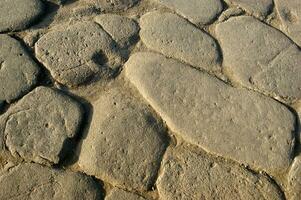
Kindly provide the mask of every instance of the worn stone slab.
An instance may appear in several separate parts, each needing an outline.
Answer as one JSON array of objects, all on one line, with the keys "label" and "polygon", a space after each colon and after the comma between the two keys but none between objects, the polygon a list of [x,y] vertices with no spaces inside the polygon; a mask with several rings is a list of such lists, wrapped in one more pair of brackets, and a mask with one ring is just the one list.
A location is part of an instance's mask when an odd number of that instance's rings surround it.
[{"label": "worn stone slab", "polygon": [[122,47],[126,47],[132,44],[133,44],[135,37],[137,37],[139,31],[139,27],[137,23],[133,20],[129,18],[114,14],[102,14],[104,15],[100,15],[95,18],[95,22],[101,25],[104,30],[109,33],[116,42]]},{"label": "worn stone slab", "polygon": [[224,0],[227,2],[231,4],[233,4],[242,8],[252,15],[259,18],[263,18],[265,17],[272,11],[273,7],[273,0]]},{"label": "worn stone slab", "polygon": [[3,171],[0,175],[0,199],[26,200],[24,199],[37,200],[46,199],[48,200],[53,199],[76,200],[85,200],[100,199],[102,195],[100,191],[99,186],[92,178],[82,174],[69,171],[51,169],[47,167],[43,167],[37,164],[31,164],[27,163],[25,164],[21,164],[12,168],[7,171]]},{"label": "worn stone slab", "polygon": [[154,118],[153,114],[146,105],[142,104],[138,99],[136,99],[122,88],[116,88],[114,87],[100,95],[98,100],[93,105],[94,110],[91,125],[88,133],[82,145],[78,163],[82,171],[86,173],[97,177],[116,186],[145,190],[149,188],[153,182],[159,166],[162,155],[165,149],[165,140],[164,136],[165,132],[162,123]]},{"label": "worn stone slab", "polygon": [[20,43],[16,40],[7,35],[0,35],[0,86],[1,84],[0,91],[0,101],[10,102],[20,97],[25,94],[35,85],[37,81],[37,77],[39,73],[39,69],[37,65],[30,57]]},{"label": "worn stone slab", "polygon": [[289,200],[297,200],[301,199],[301,157],[300,155],[295,158],[293,163],[288,174],[287,179],[288,183],[287,190],[287,196]]},{"label": "worn stone slab", "polygon": [[75,101],[69,97],[53,89],[45,87],[38,87],[20,100],[4,114],[0,118],[0,138],[4,138],[5,145],[14,156],[20,156],[26,160],[44,164],[49,164],[58,163],[59,161],[70,149],[67,145],[70,138],[74,137],[78,130],[82,119],[82,111],[80,105]]},{"label": "worn stone slab", "polygon": [[283,98],[292,100],[301,98],[301,68],[299,67],[301,64],[301,53],[297,46],[292,43],[286,36],[279,31],[259,21],[252,17],[242,16],[232,18],[225,22],[217,25],[216,30],[217,37],[220,42],[221,47],[223,51],[224,61],[224,70],[233,82],[236,82],[246,87],[257,89],[275,96],[279,96]]},{"label": "worn stone slab", "polygon": [[144,200],[146,199],[138,195],[128,192],[125,191],[121,189],[115,188],[114,189],[113,188],[111,192],[110,190],[110,193],[106,196],[105,200]]},{"label": "worn stone slab", "polygon": [[297,0],[284,0],[286,1],[280,0],[275,0],[275,7],[277,12],[280,17],[281,23],[281,29],[296,43],[300,46],[301,46],[301,2]]},{"label": "worn stone slab", "polygon": [[265,176],[253,173],[232,163],[228,163],[223,160],[210,156],[204,152],[192,152],[187,149],[181,147],[168,152],[163,162],[162,172],[159,177],[157,183],[160,199],[169,200],[208,199],[226,199],[249,200],[259,199],[270,200],[282,199],[281,193],[276,186],[269,181]]},{"label": "worn stone slab", "polygon": [[56,80],[61,83],[70,86],[76,86],[84,83],[96,74],[107,69],[115,69],[120,65],[121,59],[116,49],[116,44],[106,32],[96,23],[87,21],[83,21],[69,26],[60,27],[42,36],[35,45],[36,55],[38,59],[42,62]]},{"label": "worn stone slab", "polygon": [[102,9],[102,11],[120,11],[124,11],[132,7],[140,1],[141,0],[108,0],[83,0],[86,1],[88,3],[94,4]]},{"label": "worn stone slab", "polygon": [[154,11],[146,14],[141,17],[140,22],[141,29],[140,34],[141,39],[146,46],[151,49],[161,53],[169,57],[175,58],[201,69],[205,69],[211,71],[219,69],[219,54],[216,43],[213,38],[201,30],[196,28],[184,19],[172,13],[162,13],[158,11]]},{"label": "worn stone slab", "polygon": [[192,0],[188,1],[178,0],[155,0],[158,2],[177,12],[179,14],[193,23],[199,25],[204,25],[209,23],[213,21],[220,14],[223,9],[223,8],[222,4],[220,0]]},{"label": "worn stone slab", "polygon": [[257,93],[243,89],[231,87],[219,80],[186,65],[180,63],[175,60],[166,58],[159,54],[145,52],[132,55],[125,66],[125,75],[130,81],[140,92],[143,96],[165,121],[170,129],[189,143],[197,145],[207,151],[248,165],[254,169],[263,170],[271,174],[276,175],[285,171],[290,165],[294,143],[295,119],[292,113],[283,105],[271,99]]},{"label": "worn stone slab", "polygon": [[21,30],[26,28],[39,18],[43,12],[44,8],[43,3],[39,0],[1,0],[0,3],[0,32]]}]

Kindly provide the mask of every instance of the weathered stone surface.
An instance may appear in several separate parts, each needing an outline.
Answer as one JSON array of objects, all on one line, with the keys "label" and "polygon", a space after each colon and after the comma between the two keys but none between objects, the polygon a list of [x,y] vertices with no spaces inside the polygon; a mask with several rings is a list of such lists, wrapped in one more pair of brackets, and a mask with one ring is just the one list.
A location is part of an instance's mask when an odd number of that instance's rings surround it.
[{"label": "weathered stone surface", "polygon": [[82,117],[81,114],[82,114],[80,105],[68,96],[64,95],[57,91],[46,87],[38,87],[20,100],[4,114],[0,118],[0,136],[5,139],[6,146],[13,155],[18,155],[26,160],[33,161],[44,164],[58,163],[60,158],[65,154],[66,149],[63,149],[67,143],[68,139],[74,137],[79,128]]},{"label": "weathered stone surface", "polygon": [[114,190],[113,188],[111,192],[110,190],[110,193],[106,196],[105,200],[144,200],[146,199],[142,197],[132,193],[128,192],[125,191],[117,188],[114,188]]},{"label": "weathered stone surface", "polygon": [[165,130],[160,122],[154,118],[148,107],[141,103],[130,95],[121,89],[113,88],[102,94],[94,105],[94,113],[90,128],[87,136],[84,140],[81,148],[81,152],[79,158],[79,167],[87,174],[93,175],[114,185],[125,187],[125,186],[137,189],[148,189],[151,185],[153,180],[156,175],[162,155],[165,149],[164,136]]},{"label": "weathered stone surface", "polygon": [[222,4],[220,0],[190,0],[189,2],[181,0],[155,0],[158,2],[174,10],[181,15],[186,18],[193,23],[198,25],[202,25],[207,24],[213,21],[222,10],[223,8]]},{"label": "weathered stone surface", "polygon": [[188,142],[199,146],[205,149],[206,151],[226,157],[248,165],[255,169],[264,170],[272,174],[277,174],[283,172],[288,168],[291,161],[291,156],[294,143],[294,126],[295,120],[293,114],[284,106],[271,99],[257,93],[242,89],[230,87],[221,81],[186,65],[180,63],[172,59],[168,59],[159,54],[151,53],[137,53],[130,57],[129,61],[125,64],[125,75],[136,87],[144,97],[166,122],[170,129],[179,135]]},{"label": "weathered stone surface", "polygon": [[9,31],[14,31],[23,29],[27,27],[39,17],[43,12],[43,5],[41,1],[39,0],[1,0],[0,3],[0,32]]},{"label": "weathered stone surface", "polygon": [[133,43],[134,38],[136,37],[139,31],[139,27],[137,23],[133,20],[119,15],[111,14],[102,14],[104,15],[100,15],[95,18],[95,22],[101,25],[105,31],[109,33],[112,37],[121,47],[125,47],[128,46]]},{"label": "weathered stone surface", "polygon": [[289,200],[297,200],[301,199],[301,157],[299,154],[299,156],[295,158],[288,175],[288,183],[287,196]]},{"label": "weathered stone surface", "polygon": [[282,24],[281,29],[293,40],[300,46],[301,46],[301,2],[297,0],[284,0],[286,1],[280,0],[275,0],[275,4],[276,10],[277,12],[280,17]]},{"label": "weathered stone surface", "polygon": [[175,58],[185,62],[196,67],[212,71],[218,69],[219,69],[219,53],[217,49],[217,45],[214,39],[201,30],[196,28],[184,19],[174,14],[168,13],[160,13],[159,10],[145,14],[140,20],[140,25],[141,27],[140,36],[144,44],[151,49],[159,52],[169,57]]},{"label": "weathered stone surface", "polygon": [[16,40],[7,35],[0,35],[0,101],[5,101],[10,102],[15,99],[20,97],[30,90],[37,82],[37,78],[39,71],[39,69],[37,65],[29,56],[20,43]]},{"label": "weathered stone surface", "polygon": [[273,0],[226,0],[226,2],[236,5],[242,8],[248,12],[249,13],[256,17],[262,18],[266,17],[273,8]]},{"label": "weathered stone surface", "polygon": [[228,21],[217,25],[216,30],[217,37],[220,41],[221,47],[223,51],[224,59],[224,66],[225,72],[233,81],[250,88],[254,88],[271,94],[277,96],[290,99],[299,99],[301,96],[301,68],[299,67],[301,64],[301,53],[297,46],[292,43],[286,36],[277,30],[269,26],[264,24],[252,17],[241,16],[229,19]]},{"label": "weathered stone surface", "polygon": [[126,10],[133,6],[140,1],[138,0],[84,0],[88,3],[94,4],[95,5],[99,7],[104,11],[119,11]]},{"label": "weathered stone surface", "polygon": [[116,50],[116,44],[106,32],[97,24],[93,22],[78,22],[78,23],[52,31],[43,36],[35,45],[37,58],[49,69],[53,77],[60,83],[71,86],[75,86],[85,82],[94,75],[106,69],[114,69],[120,65],[121,59]]},{"label": "weathered stone surface", "polygon": [[7,200],[5,199],[22,200],[39,200],[43,199],[52,200],[85,200],[100,199],[102,195],[97,185],[92,178],[84,175],[80,173],[76,173],[68,171],[50,169],[46,167],[43,167],[37,164],[31,164],[21,164],[1,173],[0,176],[0,199]]},{"label": "weathered stone surface", "polygon": [[254,174],[234,164],[228,163],[220,159],[214,158],[203,152],[198,153],[189,151],[181,146],[173,151],[169,151],[164,160],[162,173],[158,179],[157,184],[160,198],[167,200],[209,199],[226,199],[249,200],[259,199],[270,200],[282,199],[282,195],[276,186],[269,182],[267,178],[261,175]]}]

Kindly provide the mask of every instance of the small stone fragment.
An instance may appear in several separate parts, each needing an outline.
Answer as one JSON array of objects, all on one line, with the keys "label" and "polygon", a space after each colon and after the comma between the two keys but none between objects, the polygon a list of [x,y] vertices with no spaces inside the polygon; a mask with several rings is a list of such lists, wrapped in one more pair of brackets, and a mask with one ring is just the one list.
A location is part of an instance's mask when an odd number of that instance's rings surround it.
[{"label": "small stone fragment", "polygon": [[301,46],[301,2],[298,0],[275,0],[275,4],[276,10],[280,18],[282,24],[281,28],[292,40],[300,46]]},{"label": "small stone fragment", "polygon": [[210,156],[204,152],[196,153],[182,147],[178,147],[177,149],[168,152],[163,162],[163,169],[157,183],[160,198],[167,200],[179,200],[202,199],[215,199],[258,200],[278,200],[282,199],[281,193],[276,186],[271,183],[265,176],[252,173],[232,163],[228,163],[221,159]]},{"label": "small stone fragment", "polygon": [[145,14],[140,20],[140,25],[141,27],[140,36],[144,44],[151,49],[159,52],[169,57],[175,58],[201,69],[212,71],[220,69],[219,61],[220,56],[217,47],[217,45],[213,38],[191,24],[184,19],[172,13],[160,13],[159,10]]},{"label": "small stone fragment", "polygon": [[114,185],[121,187],[130,187],[136,189],[147,190],[153,182],[158,170],[161,158],[165,150],[164,136],[165,132],[162,123],[155,119],[147,106],[141,103],[130,95],[118,88],[113,88],[102,94],[94,105],[94,113],[89,131],[86,138],[83,141],[79,158],[79,165],[82,171],[86,173],[97,177]]},{"label": "small stone fragment", "polygon": [[0,32],[11,31],[16,31],[21,30],[26,28],[30,25],[36,20],[37,20],[43,12],[44,9],[43,4],[40,0],[1,0],[0,3]]},{"label": "small stone fragment", "polygon": [[47,167],[43,167],[37,164],[31,164],[27,163],[25,164],[21,164],[1,173],[0,178],[0,199],[4,200],[8,199],[19,200],[39,200],[43,199],[52,200],[89,200],[100,199],[102,196],[97,184],[92,178],[82,174],[69,171],[51,169]]},{"label": "small stone fragment", "polygon": [[267,16],[273,8],[273,0],[224,0],[227,2],[238,6],[242,8],[252,15],[259,18],[263,18]]},{"label": "small stone fragment", "polygon": [[301,198],[301,157],[300,155],[295,158],[288,175],[288,183],[287,196],[289,200],[300,200]]},{"label": "small stone fragment", "polygon": [[49,32],[39,39],[35,46],[37,58],[49,69],[52,76],[60,83],[70,86],[76,86],[84,83],[96,74],[102,72],[119,67],[121,62],[121,58],[116,49],[116,44],[106,32],[97,24],[93,22],[78,22],[78,23]]},{"label": "small stone fragment", "polygon": [[22,96],[26,93],[35,85],[37,81],[37,77],[39,73],[39,67],[30,57],[20,43],[16,40],[7,35],[0,35],[0,101],[10,102]]},{"label": "small stone fragment", "polygon": [[291,42],[286,36],[279,31],[259,21],[252,17],[242,16],[232,18],[225,22],[217,25],[216,30],[216,34],[222,48],[224,57],[224,62],[223,64],[225,73],[229,76],[232,81],[249,88],[253,88],[270,94],[274,96],[279,96],[285,99],[294,100],[301,98],[301,68],[299,67],[301,64],[301,52],[296,45]]},{"label": "small stone fragment", "polygon": [[81,106],[71,98],[53,89],[42,87],[38,87],[20,100],[4,114],[0,118],[0,138],[4,138],[5,145],[13,155],[18,155],[26,160],[44,164],[49,164],[58,163],[61,157],[65,155],[67,149],[62,149],[67,146],[68,139],[74,137],[77,132],[81,122],[82,116]]},{"label": "small stone fragment", "polygon": [[105,199],[106,200],[144,200],[146,199],[142,197],[132,193],[128,192],[125,191],[117,188],[116,188],[112,189],[112,190]]},{"label": "small stone fragment", "polygon": [[132,7],[140,1],[138,0],[84,0],[88,3],[94,4],[102,9],[102,11],[124,11]]},{"label": "small stone fragment", "polygon": [[224,11],[220,16],[218,20],[218,22],[222,22],[227,20],[231,17],[233,16],[237,16],[242,14],[245,12],[242,9],[238,8],[237,8],[233,7],[235,8],[230,8]]},{"label": "small stone fragment", "polygon": [[125,75],[133,84],[139,90],[142,95],[166,122],[169,128],[189,143],[197,145],[209,152],[222,156],[226,158],[230,158],[258,170],[264,170],[273,175],[286,172],[290,164],[294,145],[295,117],[286,107],[272,99],[246,89],[234,88],[213,77],[174,60],[155,53],[137,53],[132,55],[125,65]]},{"label": "small stone fragment", "polygon": [[95,18],[95,22],[101,25],[104,30],[111,35],[114,40],[122,47],[126,47],[134,43],[133,39],[134,40],[137,35],[139,31],[139,27],[137,23],[133,20],[119,15],[111,14],[102,14],[104,15],[100,15]]}]

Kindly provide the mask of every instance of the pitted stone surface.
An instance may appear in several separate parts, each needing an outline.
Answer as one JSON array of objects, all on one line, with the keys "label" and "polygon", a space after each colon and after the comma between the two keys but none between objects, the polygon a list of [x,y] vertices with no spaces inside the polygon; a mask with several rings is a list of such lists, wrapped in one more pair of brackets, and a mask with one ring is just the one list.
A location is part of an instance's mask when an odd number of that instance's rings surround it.
[{"label": "pitted stone surface", "polygon": [[201,30],[196,28],[184,19],[174,14],[168,13],[160,13],[159,10],[145,14],[140,20],[141,29],[140,34],[141,39],[146,46],[151,49],[161,53],[169,57],[175,58],[185,62],[198,68],[205,69],[211,71],[219,69],[219,54],[216,43],[214,39]]},{"label": "pitted stone surface", "polygon": [[79,22],[73,25],[65,27],[60,27],[60,29],[52,31],[43,36],[35,45],[37,58],[46,66],[56,80],[61,83],[70,86],[74,86],[85,83],[87,81],[96,74],[107,69],[114,69],[120,65],[121,59],[116,49],[116,45],[109,35],[97,24],[93,22]]},{"label": "pitted stone surface", "polygon": [[43,3],[39,0],[1,0],[0,3],[0,32],[9,31],[14,31],[24,29],[28,27],[33,22],[38,19],[43,12]]},{"label": "pitted stone surface", "polygon": [[213,21],[222,10],[223,8],[222,4],[220,0],[192,0],[188,1],[180,0],[155,0],[158,2],[174,10],[181,15],[186,18],[193,23],[198,25],[202,25],[207,24]]},{"label": "pitted stone surface", "polygon": [[131,56],[125,67],[125,75],[136,87],[150,104],[160,115],[164,119],[171,130],[179,135],[188,142],[199,146],[209,152],[223,156],[251,166],[253,168],[267,171],[272,174],[276,174],[284,172],[289,166],[291,162],[292,149],[294,145],[294,128],[295,119],[292,113],[284,106],[271,99],[257,93],[242,89],[234,88],[227,85],[221,81],[186,65],[180,63],[172,59],[168,59],[161,55],[153,53],[138,53]]},{"label": "pitted stone surface", "polygon": [[214,158],[203,152],[199,153],[192,152],[182,147],[169,151],[165,157],[162,168],[163,168],[157,184],[160,198],[167,200],[210,199],[226,199],[249,200],[259,199],[266,200],[273,200],[282,199],[281,193],[276,186],[271,183],[267,178],[261,175],[254,174],[240,167],[233,164],[230,164],[220,159]]},{"label": "pitted stone surface", "polygon": [[288,0],[282,1],[284,0],[275,0],[275,4],[276,10],[281,19],[282,25],[281,27],[284,32],[296,43],[301,47],[301,2],[297,0]]},{"label": "pitted stone surface", "polygon": [[7,35],[0,35],[0,101],[5,101],[10,102],[20,97],[26,93],[36,84],[39,71],[39,69],[37,65],[30,57],[20,43],[16,40]]},{"label": "pitted stone surface", "polygon": [[289,200],[297,200],[301,199],[301,156],[299,155],[300,156],[296,157],[292,165],[288,175],[288,188],[287,195]]},{"label": "pitted stone surface", "polygon": [[122,11],[126,10],[130,8],[139,2],[139,0],[83,0],[89,3],[93,4],[99,7],[104,11]]},{"label": "pitted stone surface", "polygon": [[106,92],[102,93],[97,102],[93,105],[94,111],[92,122],[87,136],[83,141],[79,158],[79,167],[86,173],[95,176],[112,184],[122,187],[126,185],[131,188],[145,190],[150,187],[157,173],[161,158],[165,148],[164,139],[165,130],[160,122],[154,118],[148,107],[137,100],[127,93],[123,92],[123,89],[116,88],[112,88]]},{"label": "pitted stone surface", "polygon": [[117,188],[113,188],[115,189],[112,189],[108,195],[109,196],[106,196],[105,200],[146,200],[146,199],[142,197],[132,193],[128,192],[125,191]]},{"label": "pitted stone surface", "polygon": [[82,112],[79,104],[69,97],[55,90],[45,87],[39,87],[34,90],[25,96],[12,107],[4,114],[0,118],[0,136],[5,139],[5,143],[7,147],[13,155],[18,155],[27,160],[45,164],[58,163],[61,157],[64,156],[66,149],[62,149],[67,143],[68,139],[74,137],[79,128],[82,117]]},{"label": "pitted stone surface", "polygon": [[273,8],[273,0],[224,0],[227,2],[238,6],[242,8],[248,12],[249,13],[256,17],[262,18],[266,17]]},{"label": "pitted stone surface", "polygon": [[0,175],[0,199],[6,200],[10,199],[17,200],[39,200],[43,199],[52,200],[88,200],[97,199],[101,198],[101,193],[96,182],[92,178],[79,173],[67,171],[51,169],[47,167],[43,167],[37,164],[21,164],[12,168],[7,171],[3,171]]},{"label": "pitted stone surface", "polygon": [[114,14],[102,14],[104,15],[100,15],[95,18],[95,22],[101,25],[105,31],[109,33],[112,37],[121,47],[125,47],[128,46],[133,43],[133,41],[138,34],[139,30],[139,27],[137,23],[133,20],[129,18]]},{"label": "pitted stone surface", "polygon": [[224,70],[226,73],[233,81],[250,88],[254,88],[277,96],[290,99],[297,99],[301,98],[301,66],[301,53],[297,46],[290,41],[286,36],[279,31],[251,17],[241,16],[243,17],[238,17],[232,18],[225,22],[217,25],[216,30],[217,37],[219,40],[223,51],[224,61]]}]

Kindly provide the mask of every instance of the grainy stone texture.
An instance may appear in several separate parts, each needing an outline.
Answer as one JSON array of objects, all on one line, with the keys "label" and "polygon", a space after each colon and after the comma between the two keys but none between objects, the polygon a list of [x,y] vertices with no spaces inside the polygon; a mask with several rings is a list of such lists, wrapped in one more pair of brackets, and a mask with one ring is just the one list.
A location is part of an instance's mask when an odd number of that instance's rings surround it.
[{"label": "grainy stone texture", "polygon": [[219,54],[216,43],[214,39],[201,30],[196,28],[184,19],[174,14],[168,13],[160,13],[159,10],[145,14],[140,20],[141,29],[140,34],[141,39],[146,46],[151,49],[161,53],[169,57],[175,58],[185,62],[198,68],[205,69],[211,71],[219,69]]},{"label": "grainy stone texture", "polygon": [[107,33],[97,24],[93,22],[79,22],[68,27],[63,26],[56,30],[50,32],[43,36],[35,45],[37,58],[48,68],[54,78],[61,83],[70,86],[74,86],[85,83],[87,81],[96,74],[109,69],[117,68],[120,64],[121,58],[117,52],[115,43]]},{"label": "grainy stone texture", "polygon": [[273,7],[273,0],[224,0],[227,2],[238,6],[242,8],[248,12],[256,17],[263,18],[265,17],[272,11]]},{"label": "grainy stone texture", "polygon": [[287,195],[289,200],[297,200],[301,199],[301,156],[299,155],[300,156],[296,157],[292,165],[288,175],[288,184]]},{"label": "grainy stone texture", "polygon": [[202,25],[207,24],[213,21],[222,10],[223,8],[222,4],[220,0],[192,0],[188,1],[178,0],[154,0],[161,3],[169,8],[174,10],[185,18],[192,22],[193,23],[198,25]]},{"label": "grainy stone texture", "polygon": [[101,95],[95,104],[93,104],[94,109],[94,113],[90,128],[87,136],[83,141],[79,158],[79,167],[86,173],[92,175],[107,181],[114,185],[125,187],[125,186],[136,189],[141,189],[145,190],[149,188],[154,180],[160,163],[161,157],[165,149],[164,136],[165,130],[160,122],[154,118],[148,107],[137,100],[127,93],[123,92],[123,89],[113,88]]},{"label": "grainy stone texture", "polygon": [[111,14],[102,14],[104,15],[100,15],[95,18],[95,22],[101,25],[105,31],[109,33],[116,42],[122,47],[126,47],[132,44],[137,36],[139,31],[139,27],[137,23],[133,20],[119,15]]},{"label": "grainy stone texture", "polygon": [[294,145],[294,126],[295,120],[293,114],[284,106],[271,99],[259,94],[243,89],[232,88],[221,81],[186,65],[180,63],[172,59],[168,59],[159,54],[151,53],[138,53],[131,56],[125,67],[125,75],[132,82],[145,98],[160,115],[164,119],[171,130],[179,135],[188,142],[200,146],[209,152],[223,156],[251,166],[254,169],[264,170],[272,174],[285,173],[291,162],[292,149]]},{"label": "grainy stone texture", "polygon": [[27,27],[33,22],[38,19],[38,18],[43,12],[43,3],[39,0],[1,0],[0,3],[0,32],[9,31],[14,31],[23,29]]},{"label": "grainy stone texture", "polygon": [[220,42],[224,58],[224,71],[232,80],[246,87],[253,88],[278,96],[294,100],[301,98],[301,66],[301,53],[297,46],[290,41],[286,36],[279,31],[259,21],[252,17],[242,16],[233,18],[232,18],[225,22],[217,25],[216,30],[217,37]]},{"label": "grainy stone texture", "polygon": [[282,199],[281,193],[276,186],[271,183],[266,177],[248,171],[236,165],[228,163],[220,159],[217,159],[210,156],[203,152],[199,153],[192,152],[182,147],[181,147],[171,151],[169,151],[165,157],[162,167],[162,172],[158,180],[158,189],[160,197],[165,200],[211,199],[226,199],[249,200],[259,199],[272,200]]},{"label": "grainy stone texture", "polygon": [[0,138],[3,139],[7,147],[13,155],[18,155],[27,160],[45,164],[58,163],[61,157],[64,156],[66,149],[63,149],[67,143],[68,139],[74,137],[79,128],[82,117],[82,112],[79,104],[69,97],[55,90],[45,87],[39,87],[34,90],[22,98],[17,104],[12,107],[4,114],[0,118]]},{"label": "grainy stone texture", "polygon": [[106,196],[105,200],[144,200],[146,199],[142,197],[132,193],[128,192],[125,191],[117,188],[114,188],[114,190],[113,188],[111,192],[110,190],[110,193]]},{"label": "grainy stone texture", "polygon": [[99,186],[92,178],[79,173],[74,173],[74,172],[52,169],[35,164],[28,164],[21,164],[12,168],[7,171],[3,171],[0,175],[0,199],[4,200],[8,199],[19,200],[39,200],[43,199],[52,200],[89,200],[100,199],[102,195],[100,191]]},{"label": "grainy stone texture", "polygon": [[37,78],[39,71],[39,69],[37,65],[30,57],[20,43],[16,40],[7,35],[0,35],[0,101],[5,101],[10,102],[20,97],[30,90],[37,82]]},{"label": "grainy stone texture", "polygon": [[135,5],[135,4],[139,2],[139,0],[83,0],[86,1],[88,3],[90,3],[99,7],[103,10],[101,11],[123,11],[128,9]]},{"label": "grainy stone texture", "polygon": [[281,19],[282,25],[281,27],[284,32],[295,42],[300,46],[301,46],[301,2],[297,0],[288,0],[282,1],[284,0],[275,0],[275,4],[276,10]]}]

